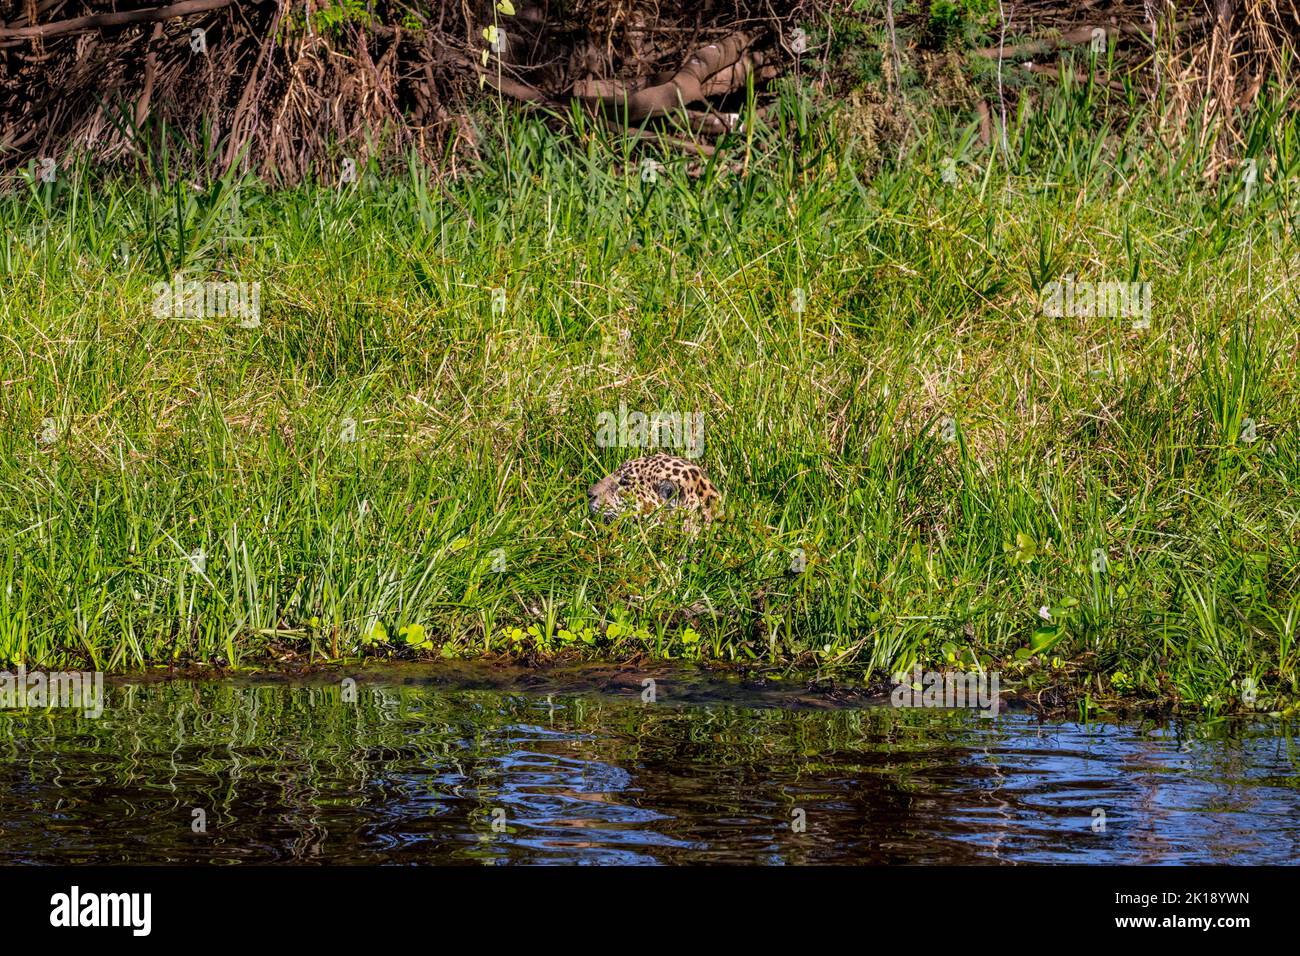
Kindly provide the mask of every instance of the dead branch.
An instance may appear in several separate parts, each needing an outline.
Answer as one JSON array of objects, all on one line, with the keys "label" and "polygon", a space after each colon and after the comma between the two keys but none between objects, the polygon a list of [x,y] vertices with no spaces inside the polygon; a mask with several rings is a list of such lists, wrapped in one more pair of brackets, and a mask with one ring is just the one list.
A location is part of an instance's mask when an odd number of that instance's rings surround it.
[{"label": "dead branch", "polygon": [[763,54],[747,52],[751,39],[743,33],[735,33],[715,44],[710,44],[692,54],[682,68],[642,89],[633,92],[618,80],[586,80],[575,83],[568,97],[554,97],[529,84],[486,69],[479,70],[485,81],[503,94],[519,101],[559,107],[568,102],[578,102],[589,110],[601,112],[630,126],[651,119],[682,115],[691,129],[704,135],[718,136],[730,131],[731,123],[719,114],[687,110],[687,105],[705,100],[709,96],[724,95],[742,87],[751,73],[761,77],[766,70]]},{"label": "dead branch", "polygon": [[[1014,60],[1049,52],[1061,47],[1091,43],[1097,29],[1103,31],[1107,40],[1125,35],[1137,35],[1148,39],[1149,33],[1143,24],[1125,23],[1120,25],[1098,26],[1084,26],[1063,33],[1056,37],[1029,41],[1013,46],[1002,45],[984,48],[974,51],[975,55],[990,58],[1001,58]],[[1205,17],[1194,17],[1174,25],[1176,30],[1183,30],[1201,26],[1207,21]]]},{"label": "dead branch", "polygon": [[666,115],[705,98],[704,85],[709,78],[741,60],[753,40],[746,33],[737,32],[716,43],[710,44],[691,55],[683,67],[676,72],[670,80],[629,94],[625,91],[620,95],[578,98],[588,105],[618,112],[631,124],[649,118]]},{"label": "dead branch", "polygon": [[45,37],[93,30],[108,27],[159,21],[216,10],[230,5],[236,0],[185,0],[171,5],[140,10],[97,14],[44,24],[31,25],[17,28],[0,28],[0,38],[20,38]]}]

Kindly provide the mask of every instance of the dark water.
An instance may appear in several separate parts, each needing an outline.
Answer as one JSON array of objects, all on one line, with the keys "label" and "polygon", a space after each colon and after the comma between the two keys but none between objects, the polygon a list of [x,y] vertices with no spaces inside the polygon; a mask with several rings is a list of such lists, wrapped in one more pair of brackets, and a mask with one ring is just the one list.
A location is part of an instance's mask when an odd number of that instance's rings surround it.
[{"label": "dark water", "polygon": [[1300,765],[1293,743],[1264,724],[1180,730],[1169,726],[1040,724],[1033,717],[1005,713],[992,721],[963,713],[830,705],[824,699],[660,674],[656,703],[642,703],[640,675],[488,678],[409,669],[362,676],[351,704],[334,678],[302,683],[161,682],[110,686],[104,717],[0,712],[0,863],[164,862],[497,863],[865,863],[1080,862],[1103,863],[1290,863],[1300,858]]}]

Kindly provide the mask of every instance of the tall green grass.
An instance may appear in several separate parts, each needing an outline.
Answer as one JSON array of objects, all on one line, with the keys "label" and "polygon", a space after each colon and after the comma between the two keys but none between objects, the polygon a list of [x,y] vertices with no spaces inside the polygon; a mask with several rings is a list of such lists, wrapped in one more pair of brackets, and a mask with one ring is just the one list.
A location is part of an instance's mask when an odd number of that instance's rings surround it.
[{"label": "tall green grass", "polygon": [[[1214,170],[1213,145],[1157,139],[1141,116],[1063,74],[1061,84],[1013,117],[1007,149],[980,146],[966,119],[937,111],[899,159],[868,165],[842,112],[818,108],[793,88],[712,160],[646,153],[580,124],[560,133],[525,118],[485,124],[480,165],[463,178],[441,181],[425,169],[363,170],[358,184],[274,189],[233,176],[192,184],[158,157],[138,179],[75,168],[0,195],[0,384],[0,660],[122,669],[176,661],[246,665],[370,654],[637,653],[768,663],[869,680],[917,662],[996,666],[1028,687],[1060,680],[1091,696],[1144,695],[1217,709],[1295,701],[1300,559],[1296,199],[1300,138],[1293,111],[1265,108],[1240,160],[1256,160],[1257,178]],[[629,408],[705,414],[704,467],[723,490],[726,519],[695,536],[671,522],[591,523],[584,488],[638,450],[596,446],[597,414]],[[1049,318],[1039,307],[1045,284],[1062,278],[1152,282],[1154,306],[1149,330],[1121,318]],[[261,282],[262,322],[155,317],[151,285],[179,273],[193,279]]]}]

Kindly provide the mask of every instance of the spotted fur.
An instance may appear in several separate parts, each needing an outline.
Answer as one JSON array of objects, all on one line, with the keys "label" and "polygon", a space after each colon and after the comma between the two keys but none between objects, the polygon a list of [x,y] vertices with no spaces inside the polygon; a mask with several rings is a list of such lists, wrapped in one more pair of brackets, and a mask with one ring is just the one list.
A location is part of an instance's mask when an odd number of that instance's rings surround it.
[{"label": "spotted fur", "polygon": [[692,461],[664,453],[652,455],[627,461],[612,473],[589,487],[587,494],[589,509],[596,517],[613,518],[629,510],[638,514],[648,514],[664,507],[685,509],[691,518],[697,513],[707,522],[716,517],[720,504],[720,494],[698,465]]}]

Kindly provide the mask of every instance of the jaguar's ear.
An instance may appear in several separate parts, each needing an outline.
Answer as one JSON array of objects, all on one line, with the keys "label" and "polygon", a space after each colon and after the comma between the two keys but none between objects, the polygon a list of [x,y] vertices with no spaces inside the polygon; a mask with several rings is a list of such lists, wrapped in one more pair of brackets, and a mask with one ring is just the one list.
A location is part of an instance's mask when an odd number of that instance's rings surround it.
[{"label": "jaguar's ear", "polygon": [[659,482],[656,486],[656,490],[660,498],[666,500],[670,500],[677,496],[679,492],[678,486],[672,482],[667,480]]}]

